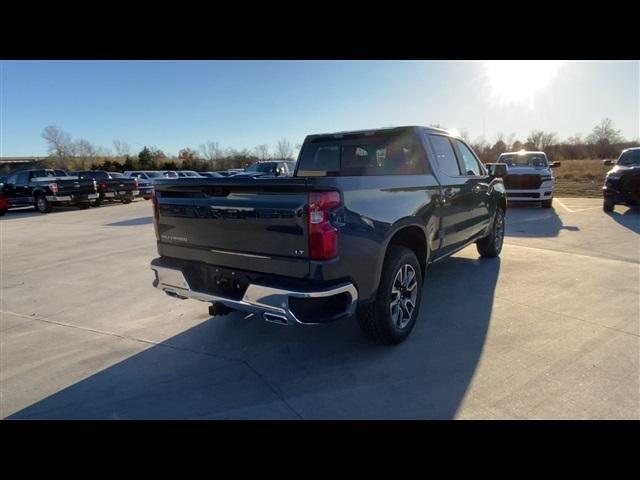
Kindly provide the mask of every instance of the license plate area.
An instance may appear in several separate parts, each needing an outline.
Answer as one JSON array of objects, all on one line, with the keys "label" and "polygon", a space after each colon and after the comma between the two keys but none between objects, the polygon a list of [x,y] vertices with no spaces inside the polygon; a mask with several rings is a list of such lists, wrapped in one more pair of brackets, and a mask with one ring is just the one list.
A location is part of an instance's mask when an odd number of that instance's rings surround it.
[{"label": "license plate area", "polygon": [[251,280],[246,275],[232,269],[207,265],[190,264],[182,269],[184,275],[192,289],[199,291],[215,294],[228,298],[236,300],[241,300]]}]

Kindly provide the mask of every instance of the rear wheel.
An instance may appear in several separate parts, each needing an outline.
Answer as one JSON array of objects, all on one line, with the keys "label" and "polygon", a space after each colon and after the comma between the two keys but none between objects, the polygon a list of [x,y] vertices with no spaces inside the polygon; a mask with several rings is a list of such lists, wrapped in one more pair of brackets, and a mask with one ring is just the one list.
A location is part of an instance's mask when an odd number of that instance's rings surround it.
[{"label": "rear wheel", "polygon": [[553,197],[547,200],[543,200],[541,205],[543,209],[544,208],[551,208],[552,206],[553,201]]},{"label": "rear wheel", "polygon": [[132,202],[132,199],[126,198],[128,199],[123,199],[122,202],[124,204],[128,204]]},{"label": "rear wheel", "polygon": [[79,203],[76,205],[78,209],[86,209],[90,208],[90,203],[88,202],[82,202],[84,203]]},{"label": "rear wheel", "polygon": [[358,321],[361,329],[368,338],[378,343],[393,345],[401,343],[410,333],[415,323],[420,308],[422,284],[422,271],[415,253],[411,250],[403,246],[391,245],[385,259],[380,282],[375,300],[369,304],[358,307]]},{"label": "rear wheel", "polygon": [[98,207],[102,204],[103,198],[102,200],[102,196],[99,196],[98,198],[94,200],[94,201],[91,205],[94,207]]},{"label": "rear wheel", "polygon": [[503,244],[505,223],[504,221],[505,213],[501,207],[497,207],[490,234],[480,239],[476,243],[478,253],[483,257],[487,257],[491,258],[499,256]]},{"label": "rear wheel", "polygon": [[605,212],[609,213],[613,212],[615,205],[615,203],[610,199],[604,199],[603,206],[604,213]]},{"label": "rear wheel", "polygon": [[52,207],[51,206],[50,202],[46,199],[44,195],[38,195],[36,198],[35,208],[41,213],[45,214],[51,212]]},{"label": "rear wheel", "polygon": [[3,216],[7,211],[8,210],[0,209],[0,216]]}]

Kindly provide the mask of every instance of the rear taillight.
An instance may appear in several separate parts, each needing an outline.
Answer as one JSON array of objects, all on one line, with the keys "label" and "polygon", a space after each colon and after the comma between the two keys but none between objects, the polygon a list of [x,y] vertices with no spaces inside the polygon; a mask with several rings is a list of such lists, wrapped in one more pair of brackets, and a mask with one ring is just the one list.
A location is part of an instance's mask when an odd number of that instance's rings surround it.
[{"label": "rear taillight", "polygon": [[157,198],[156,193],[154,190],[152,193],[153,219],[154,227],[156,237],[158,241],[160,240],[159,233],[158,225],[159,221],[159,216]]},{"label": "rear taillight", "polygon": [[340,205],[340,197],[338,192],[309,192],[308,197],[309,210],[308,223],[309,247],[309,258],[316,260],[327,260],[336,257],[338,253],[337,236],[337,230],[330,222],[330,211]]},{"label": "rear taillight", "polygon": [[57,183],[50,183],[48,186],[50,190],[51,190],[54,195],[56,195],[58,191],[58,187]]},{"label": "rear taillight", "polygon": [[105,192],[107,189],[107,183],[105,182],[101,182],[100,184],[100,188],[104,190]]},{"label": "rear taillight", "polygon": [[93,181],[94,192],[97,192],[97,183],[95,179]]}]

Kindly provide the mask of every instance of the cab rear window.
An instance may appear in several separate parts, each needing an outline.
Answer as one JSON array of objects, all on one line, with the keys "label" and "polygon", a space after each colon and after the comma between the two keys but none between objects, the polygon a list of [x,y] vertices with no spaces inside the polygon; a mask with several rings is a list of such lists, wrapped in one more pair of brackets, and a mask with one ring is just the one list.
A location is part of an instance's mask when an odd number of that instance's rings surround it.
[{"label": "cab rear window", "polygon": [[426,161],[423,148],[411,130],[399,134],[391,135],[350,135],[345,138],[330,139],[325,137],[318,141],[311,140],[304,145],[300,157],[297,176],[364,176],[387,175],[407,175],[424,173]]}]

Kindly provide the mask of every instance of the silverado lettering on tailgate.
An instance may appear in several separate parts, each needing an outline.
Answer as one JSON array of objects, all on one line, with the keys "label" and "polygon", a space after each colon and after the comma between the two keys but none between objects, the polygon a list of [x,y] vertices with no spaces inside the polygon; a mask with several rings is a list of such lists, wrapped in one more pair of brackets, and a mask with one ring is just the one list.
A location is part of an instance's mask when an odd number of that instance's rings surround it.
[{"label": "silverado lettering on tailgate", "polygon": [[197,206],[169,205],[159,205],[159,211],[163,216],[172,217],[180,217],[210,219],[262,219],[293,218],[302,214],[302,209],[295,210],[289,209],[257,208],[222,208],[210,206]]}]

